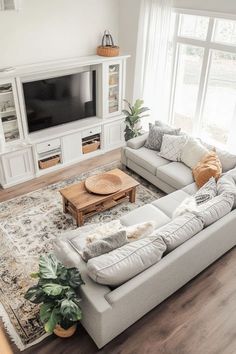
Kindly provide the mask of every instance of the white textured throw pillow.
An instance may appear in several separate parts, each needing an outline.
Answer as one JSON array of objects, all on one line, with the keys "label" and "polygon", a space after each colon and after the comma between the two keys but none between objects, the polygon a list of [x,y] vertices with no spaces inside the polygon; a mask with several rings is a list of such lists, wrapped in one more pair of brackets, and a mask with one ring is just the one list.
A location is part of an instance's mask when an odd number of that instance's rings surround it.
[{"label": "white textured throw pillow", "polygon": [[181,160],[184,164],[191,168],[195,167],[200,160],[209,152],[209,150],[201,144],[198,140],[190,137],[184,146],[182,151]]},{"label": "white textured throw pillow", "polygon": [[162,157],[167,159],[171,161],[181,161],[181,158],[182,150],[187,140],[188,139],[186,135],[175,136],[173,135],[165,134],[162,139],[162,143],[159,155]]}]

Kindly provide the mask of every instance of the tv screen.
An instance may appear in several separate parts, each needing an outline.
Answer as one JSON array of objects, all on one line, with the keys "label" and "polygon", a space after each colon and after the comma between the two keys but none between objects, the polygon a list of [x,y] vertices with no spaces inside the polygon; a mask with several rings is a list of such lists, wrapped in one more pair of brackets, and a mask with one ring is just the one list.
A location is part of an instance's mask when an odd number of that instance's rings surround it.
[{"label": "tv screen", "polygon": [[23,84],[23,88],[25,101],[28,126],[28,131],[33,132],[88,117],[96,116],[96,71],[87,71],[71,75],[24,83]]}]

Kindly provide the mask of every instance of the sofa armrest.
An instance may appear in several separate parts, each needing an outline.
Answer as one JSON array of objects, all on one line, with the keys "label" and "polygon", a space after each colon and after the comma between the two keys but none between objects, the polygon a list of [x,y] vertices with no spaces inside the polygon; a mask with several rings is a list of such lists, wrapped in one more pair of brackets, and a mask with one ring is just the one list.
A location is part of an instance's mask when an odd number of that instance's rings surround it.
[{"label": "sofa armrest", "polygon": [[142,135],[135,138],[131,139],[127,142],[127,146],[133,149],[137,149],[141,148],[144,145],[149,133],[147,132]]}]

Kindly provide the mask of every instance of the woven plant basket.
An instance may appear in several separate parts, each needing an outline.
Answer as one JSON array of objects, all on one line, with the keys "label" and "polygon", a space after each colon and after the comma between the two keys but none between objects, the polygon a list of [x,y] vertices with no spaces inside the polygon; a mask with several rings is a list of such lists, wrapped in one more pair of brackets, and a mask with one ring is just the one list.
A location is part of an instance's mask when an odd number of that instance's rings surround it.
[{"label": "woven plant basket", "polygon": [[118,56],[119,54],[119,50],[121,49],[117,46],[98,46],[97,49],[97,55],[101,56],[110,57]]}]

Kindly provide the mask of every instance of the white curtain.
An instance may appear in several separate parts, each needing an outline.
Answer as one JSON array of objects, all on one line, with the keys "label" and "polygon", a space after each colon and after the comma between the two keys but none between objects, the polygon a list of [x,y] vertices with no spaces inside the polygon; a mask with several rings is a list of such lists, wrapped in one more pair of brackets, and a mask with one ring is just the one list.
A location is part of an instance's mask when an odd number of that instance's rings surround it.
[{"label": "white curtain", "polygon": [[[153,121],[159,119],[166,121],[168,120],[169,82],[169,77],[170,65],[168,65],[168,49],[170,36],[171,22],[172,0],[141,0],[138,37],[136,55],[135,75],[134,86],[134,100],[138,98],[144,99],[144,104],[150,108],[150,116],[149,121]],[[148,128],[147,120],[142,122],[143,127]]]}]

